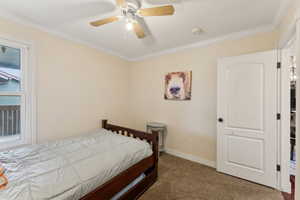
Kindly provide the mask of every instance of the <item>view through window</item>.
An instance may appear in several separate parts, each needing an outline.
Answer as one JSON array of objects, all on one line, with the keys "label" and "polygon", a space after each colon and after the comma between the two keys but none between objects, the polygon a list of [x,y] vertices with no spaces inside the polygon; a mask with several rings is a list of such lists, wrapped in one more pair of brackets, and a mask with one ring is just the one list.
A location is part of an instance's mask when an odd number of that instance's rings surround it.
[{"label": "view through window", "polygon": [[21,134],[21,101],[22,97],[21,82],[22,75],[21,70],[21,51],[20,49],[7,46],[0,44],[0,140],[11,139],[13,138],[18,139]]}]

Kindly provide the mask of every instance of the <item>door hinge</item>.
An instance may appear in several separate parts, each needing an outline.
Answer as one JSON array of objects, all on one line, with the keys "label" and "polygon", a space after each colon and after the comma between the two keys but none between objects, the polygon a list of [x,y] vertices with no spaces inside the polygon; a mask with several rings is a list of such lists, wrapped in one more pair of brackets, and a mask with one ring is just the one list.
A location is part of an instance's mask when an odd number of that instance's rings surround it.
[{"label": "door hinge", "polygon": [[277,69],[281,69],[281,62],[277,62]]},{"label": "door hinge", "polygon": [[281,114],[279,113],[277,113],[277,117],[276,115],[277,120],[281,120]]},{"label": "door hinge", "polygon": [[277,165],[276,168],[276,169],[279,173],[281,170],[281,165]]}]

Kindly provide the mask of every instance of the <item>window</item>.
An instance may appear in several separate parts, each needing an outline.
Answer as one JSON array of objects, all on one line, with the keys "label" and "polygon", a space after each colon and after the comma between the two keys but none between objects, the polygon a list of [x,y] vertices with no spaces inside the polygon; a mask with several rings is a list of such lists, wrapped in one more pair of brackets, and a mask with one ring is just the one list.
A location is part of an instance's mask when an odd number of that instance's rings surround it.
[{"label": "window", "polygon": [[34,133],[33,124],[33,102],[32,83],[33,74],[30,67],[29,50],[29,46],[20,43],[12,42],[0,39],[0,149],[9,148],[32,143],[34,138],[33,131]]}]

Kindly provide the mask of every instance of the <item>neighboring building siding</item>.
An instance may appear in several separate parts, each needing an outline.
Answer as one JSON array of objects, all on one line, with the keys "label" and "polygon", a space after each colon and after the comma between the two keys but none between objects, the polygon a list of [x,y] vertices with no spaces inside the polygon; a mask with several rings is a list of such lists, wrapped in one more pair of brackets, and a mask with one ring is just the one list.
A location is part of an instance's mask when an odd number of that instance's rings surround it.
[{"label": "neighboring building siding", "polygon": [[[6,82],[2,82],[0,85],[0,91],[18,91],[20,86],[19,81],[14,80],[10,80]],[[20,100],[19,96],[0,96],[0,105],[20,105]]]},{"label": "neighboring building siding", "polygon": [[20,86],[19,81],[14,80],[10,80],[3,83],[0,83],[0,91],[4,92],[7,91],[19,91],[20,87],[19,89]]}]

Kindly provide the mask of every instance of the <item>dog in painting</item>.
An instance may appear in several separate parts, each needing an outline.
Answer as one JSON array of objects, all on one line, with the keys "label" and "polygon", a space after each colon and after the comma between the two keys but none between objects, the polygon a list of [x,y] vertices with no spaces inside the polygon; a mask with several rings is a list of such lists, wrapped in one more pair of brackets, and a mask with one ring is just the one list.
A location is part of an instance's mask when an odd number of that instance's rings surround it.
[{"label": "dog in painting", "polygon": [[186,98],[186,83],[185,85],[186,80],[186,76],[184,72],[176,72],[166,75],[166,84],[165,99],[178,100],[185,100]]}]

